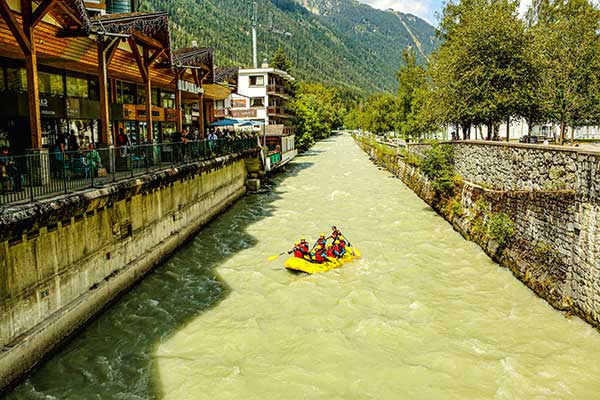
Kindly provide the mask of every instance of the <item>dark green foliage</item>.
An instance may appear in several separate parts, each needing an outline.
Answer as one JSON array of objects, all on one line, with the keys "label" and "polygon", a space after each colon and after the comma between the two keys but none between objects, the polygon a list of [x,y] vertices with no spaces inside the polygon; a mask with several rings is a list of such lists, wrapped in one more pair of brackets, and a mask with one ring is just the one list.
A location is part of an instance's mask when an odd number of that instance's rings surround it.
[{"label": "dark green foliage", "polygon": [[[341,0],[333,2],[315,1],[306,1],[309,7],[321,15],[316,15],[301,5],[302,1],[284,0],[259,0],[258,58],[270,60],[281,45],[294,67],[294,72],[300,80],[315,80],[363,95],[381,91],[395,92],[396,84],[394,78],[403,49],[409,45],[417,47],[402,22],[410,29],[417,39],[424,54],[429,54],[437,45],[434,28],[424,21],[414,16],[381,11],[350,0]],[[200,46],[214,47],[216,64],[223,66],[229,65],[250,66],[252,54],[247,0],[137,0],[139,9],[167,11],[170,17],[173,40],[176,47],[188,47],[192,40],[197,40]],[[271,19],[274,29],[290,32],[293,36],[289,37],[270,30]],[[425,59],[419,52],[420,60]]]},{"label": "dark green foliage", "polygon": [[270,66],[277,69],[290,73],[292,73],[291,63],[288,59],[286,54],[281,46],[280,46],[275,54],[271,60]]},{"label": "dark green foliage", "polygon": [[485,224],[487,229],[488,236],[503,248],[509,246],[514,238],[515,230],[513,221],[504,213],[495,214],[489,215]]},{"label": "dark green foliage", "polygon": [[300,83],[296,95],[296,100],[291,104],[296,114],[295,124],[296,128],[296,146],[300,151],[304,151],[313,145],[315,141],[329,137],[333,129],[341,126],[346,112],[346,107],[338,89],[325,86],[319,83]]},{"label": "dark green foliage", "polygon": [[420,168],[431,181],[435,191],[443,197],[448,197],[453,194],[455,185],[453,159],[453,149],[451,145],[445,144],[434,144],[432,147],[424,152],[424,156],[420,164]]}]

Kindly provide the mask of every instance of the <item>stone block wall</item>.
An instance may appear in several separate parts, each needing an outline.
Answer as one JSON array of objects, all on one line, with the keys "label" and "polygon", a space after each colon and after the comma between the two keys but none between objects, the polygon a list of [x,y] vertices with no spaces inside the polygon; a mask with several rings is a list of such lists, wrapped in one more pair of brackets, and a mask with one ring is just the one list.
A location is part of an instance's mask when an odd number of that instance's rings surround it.
[{"label": "stone block wall", "polygon": [[244,159],[256,154],[247,152],[189,165],[113,184],[97,190],[91,190],[17,208],[0,216],[0,389],[26,371],[53,347],[182,244],[203,225],[245,193],[247,172]]}]

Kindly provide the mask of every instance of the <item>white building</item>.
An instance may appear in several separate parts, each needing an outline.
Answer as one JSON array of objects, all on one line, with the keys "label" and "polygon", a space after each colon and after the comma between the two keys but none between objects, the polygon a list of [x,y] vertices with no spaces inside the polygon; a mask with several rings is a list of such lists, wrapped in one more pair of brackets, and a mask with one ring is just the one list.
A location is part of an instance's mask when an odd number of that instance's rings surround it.
[{"label": "white building", "polygon": [[260,69],[237,69],[237,79],[234,83],[231,78],[231,70],[223,69],[223,82],[237,89],[224,100],[216,100],[214,106],[215,118],[220,119],[224,118],[238,120],[236,126],[240,127],[246,125],[248,121],[260,126],[261,140],[267,150],[265,163],[267,171],[277,168],[287,163],[296,156],[294,129],[292,125],[293,113],[287,104],[296,96],[293,87],[295,79],[286,72],[271,67],[267,64],[263,64]]},{"label": "white building", "polygon": [[224,100],[215,102],[215,117],[220,118],[231,118],[240,121],[259,121],[267,125],[282,125],[286,127],[291,126],[292,113],[287,104],[295,95],[292,85],[295,79],[286,72],[269,67],[263,63],[263,68],[253,69],[238,69],[237,91]]}]

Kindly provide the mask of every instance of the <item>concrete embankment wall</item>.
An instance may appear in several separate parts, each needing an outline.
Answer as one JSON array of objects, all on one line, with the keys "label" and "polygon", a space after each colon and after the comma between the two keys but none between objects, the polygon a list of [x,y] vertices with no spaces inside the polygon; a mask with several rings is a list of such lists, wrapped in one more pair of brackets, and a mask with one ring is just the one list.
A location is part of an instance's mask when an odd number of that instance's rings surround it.
[{"label": "concrete embankment wall", "polygon": [[252,160],[253,152],[246,152],[197,163],[109,185],[100,189],[87,191],[17,208],[0,215],[0,390],[29,369],[45,354],[103,307],[191,237],[198,229],[244,194],[247,174],[246,159]]},{"label": "concrete embankment wall", "polygon": [[[483,142],[451,142],[455,174],[461,177],[452,198],[443,199],[434,189],[432,183],[418,166],[412,164],[407,153],[422,157],[431,145],[409,145],[405,153],[382,151],[380,146],[367,140],[358,140],[359,145],[376,161],[394,173],[452,224],[463,236],[479,244],[495,261],[508,268],[530,288],[556,308],[579,316],[596,327],[600,327],[600,180],[595,177],[600,170],[600,154],[555,147]],[[481,233],[482,214],[507,215],[513,223],[514,235],[509,245],[503,246]]]}]

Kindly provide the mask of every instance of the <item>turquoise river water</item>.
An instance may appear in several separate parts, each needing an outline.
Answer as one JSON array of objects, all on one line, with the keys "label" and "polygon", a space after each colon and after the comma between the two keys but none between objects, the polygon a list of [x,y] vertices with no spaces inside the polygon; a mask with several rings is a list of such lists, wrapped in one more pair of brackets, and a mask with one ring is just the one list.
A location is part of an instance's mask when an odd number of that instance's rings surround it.
[{"label": "turquoise river water", "polygon": [[[197,236],[94,321],[6,397],[11,399],[372,399],[600,399],[600,334],[578,319],[567,319],[533,294],[507,271],[497,266],[474,244],[466,241],[396,178],[374,166],[347,135],[323,141],[289,165],[286,172],[274,178],[267,193],[247,196],[201,231]],[[325,274],[311,276],[288,273],[283,267],[284,257],[267,263],[268,256],[287,250],[301,234],[312,238],[336,223],[362,252],[364,258]]]}]

